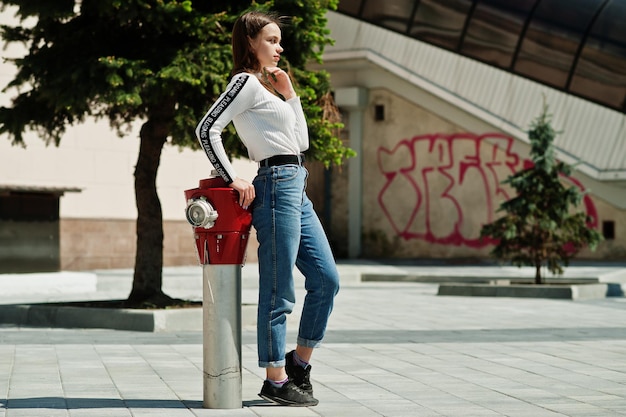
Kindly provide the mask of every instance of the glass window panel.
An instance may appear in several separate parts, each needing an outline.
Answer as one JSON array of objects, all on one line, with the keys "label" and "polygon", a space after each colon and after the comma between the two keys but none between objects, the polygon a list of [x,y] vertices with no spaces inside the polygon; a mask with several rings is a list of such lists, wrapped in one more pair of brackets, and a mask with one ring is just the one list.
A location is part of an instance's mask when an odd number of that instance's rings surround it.
[{"label": "glass window panel", "polygon": [[580,43],[587,28],[603,0],[542,0],[539,4],[529,26],[519,52],[514,71],[520,74],[559,88],[565,88],[570,70]]},{"label": "glass window panel", "polygon": [[360,10],[361,4],[364,0],[340,0],[336,11],[353,16],[357,16]]},{"label": "glass window panel", "polygon": [[626,2],[613,0],[607,6],[595,22],[580,56],[570,87],[570,92],[586,97],[618,109],[622,111],[626,110],[626,23]]},{"label": "glass window panel", "polygon": [[449,49],[453,50],[457,49],[462,31],[465,25],[467,15],[472,5],[472,0],[422,0],[419,4],[412,26],[410,30],[410,35],[421,40]]},{"label": "glass window panel", "polygon": [[363,11],[362,18],[384,27],[400,32],[405,33],[411,16],[415,1],[413,0],[387,0],[383,2],[369,0],[366,4]]},{"label": "glass window panel", "polygon": [[509,0],[479,0],[473,13],[461,48],[462,53],[480,60],[506,69],[510,67],[520,35],[530,12],[538,0],[517,0],[513,3]]}]

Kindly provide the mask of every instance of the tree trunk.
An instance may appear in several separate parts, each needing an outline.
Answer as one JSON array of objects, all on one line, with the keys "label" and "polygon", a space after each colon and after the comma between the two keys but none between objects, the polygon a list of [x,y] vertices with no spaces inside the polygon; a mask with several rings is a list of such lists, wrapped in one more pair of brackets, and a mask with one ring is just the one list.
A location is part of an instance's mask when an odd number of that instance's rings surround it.
[{"label": "tree trunk", "polygon": [[163,220],[161,204],[157,193],[156,180],[161,154],[169,132],[168,114],[173,114],[173,104],[170,110],[164,105],[152,113],[142,127],[140,133],[140,148],[134,175],[136,203],[138,213],[136,225],[136,252],[135,265],[132,289],[126,304],[133,307],[146,306],[164,307],[172,304],[174,300],[162,292],[163,242]]},{"label": "tree trunk", "polygon": [[541,262],[535,264],[536,271],[535,276],[535,284],[542,284],[541,269]]}]

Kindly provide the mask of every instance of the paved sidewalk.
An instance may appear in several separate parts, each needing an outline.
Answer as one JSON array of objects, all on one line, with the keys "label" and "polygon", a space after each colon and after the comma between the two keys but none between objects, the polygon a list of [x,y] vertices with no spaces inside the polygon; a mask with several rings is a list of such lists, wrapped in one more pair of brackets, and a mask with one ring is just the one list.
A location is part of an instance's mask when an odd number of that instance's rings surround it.
[{"label": "paved sidewalk", "polygon": [[[436,296],[437,284],[404,282],[358,282],[354,277],[360,273],[394,274],[403,269],[401,265],[341,264],[341,274],[346,282],[339,294],[324,345],[314,354],[312,380],[320,405],[310,408],[288,408],[269,405],[258,397],[264,370],[257,368],[255,328],[243,328],[243,408],[235,410],[210,410],[202,408],[202,336],[200,332],[154,333],[89,329],[48,329],[0,327],[0,417],[111,416],[155,417],[202,416],[325,416],[329,417],[412,416],[626,416],[626,298],[619,297],[590,301],[566,301],[545,299],[456,297]],[[0,303],[39,299],[62,299],[64,294],[18,295],[0,295]],[[303,291],[300,285],[297,309],[289,319],[289,340],[294,342]],[[253,272],[245,267],[244,292],[249,298],[254,291]],[[620,268],[611,267],[604,271],[615,275]],[[116,292],[109,288],[99,292],[109,294]]]}]

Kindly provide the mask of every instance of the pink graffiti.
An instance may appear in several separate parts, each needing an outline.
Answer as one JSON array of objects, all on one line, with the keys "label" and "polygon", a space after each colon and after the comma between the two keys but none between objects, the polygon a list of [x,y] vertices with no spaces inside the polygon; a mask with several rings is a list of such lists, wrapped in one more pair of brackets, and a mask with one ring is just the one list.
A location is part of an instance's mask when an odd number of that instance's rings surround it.
[{"label": "pink graffiti", "polygon": [[[433,243],[479,248],[495,242],[479,238],[482,225],[493,221],[500,203],[511,198],[511,190],[504,188],[500,183],[530,161],[521,161],[519,155],[512,151],[514,139],[495,133],[476,135],[468,133],[450,134],[437,134],[418,136],[410,140],[402,140],[391,150],[382,147],[378,149],[378,166],[386,181],[378,196],[379,205],[398,236],[406,240],[421,239]],[[584,202],[588,214],[593,218],[596,214],[595,207],[588,195]],[[577,186],[584,190],[583,185],[573,179],[569,179]]]}]

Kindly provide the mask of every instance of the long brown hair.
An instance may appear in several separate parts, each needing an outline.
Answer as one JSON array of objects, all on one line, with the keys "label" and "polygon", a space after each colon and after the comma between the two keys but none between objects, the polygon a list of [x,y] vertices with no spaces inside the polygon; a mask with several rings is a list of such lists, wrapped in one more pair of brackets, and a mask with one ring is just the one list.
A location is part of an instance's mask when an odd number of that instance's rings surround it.
[{"label": "long brown hair", "polygon": [[254,39],[267,24],[274,23],[281,27],[280,19],[274,14],[256,11],[252,11],[244,14],[238,18],[233,27],[232,39],[233,65],[232,75],[244,72],[261,72],[260,64],[250,45],[250,39]]}]

